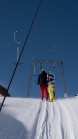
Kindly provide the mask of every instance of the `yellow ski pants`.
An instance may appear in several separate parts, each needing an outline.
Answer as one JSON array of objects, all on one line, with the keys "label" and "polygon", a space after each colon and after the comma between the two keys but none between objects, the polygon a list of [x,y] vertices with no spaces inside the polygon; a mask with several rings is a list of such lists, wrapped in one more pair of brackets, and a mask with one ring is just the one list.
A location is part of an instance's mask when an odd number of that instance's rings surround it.
[{"label": "yellow ski pants", "polygon": [[54,84],[49,84],[48,87],[49,98],[50,100],[54,100],[54,93],[53,95],[54,88]]}]

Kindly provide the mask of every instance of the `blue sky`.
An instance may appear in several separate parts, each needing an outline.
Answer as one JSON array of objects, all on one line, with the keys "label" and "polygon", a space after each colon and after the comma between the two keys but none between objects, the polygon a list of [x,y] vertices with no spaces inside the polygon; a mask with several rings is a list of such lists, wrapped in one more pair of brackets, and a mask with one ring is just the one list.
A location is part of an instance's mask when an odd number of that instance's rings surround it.
[{"label": "blue sky", "polygon": [[[77,86],[78,80],[78,62],[77,64],[78,58],[78,1],[76,0],[69,0],[64,1],[60,0],[42,0],[41,6],[40,7],[35,21],[30,34],[25,48],[22,56],[20,62],[23,62],[24,64],[18,67],[9,90],[9,93],[14,97],[23,96],[25,97],[27,92],[28,82],[28,78],[30,67],[30,63],[32,58],[34,57],[34,60],[47,60],[45,59],[52,60],[62,60],[64,65],[64,73],[65,77],[66,91],[68,95],[68,97],[70,97],[74,96],[74,94],[78,93],[78,84]],[[0,84],[7,88],[11,77],[15,67],[16,66],[11,63],[16,62],[16,60],[17,46],[14,40],[14,32],[16,31],[14,27],[15,26],[17,30],[16,39],[20,40],[20,52],[22,48],[33,18],[32,10],[30,4],[29,0],[18,1],[16,0],[11,0],[5,1],[7,0],[2,0],[0,1],[13,23],[13,25],[11,22],[2,7],[1,5],[0,8],[0,66]],[[56,94],[59,98],[64,96],[63,95],[62,82],[61,80],[60,69],[57,65],[55,69],[56,78],[55,85],[56,83],[55,91],[56,89]],[[40,97],[39,94],[39,89],[36,84],[35,80],[37,80],[37,77],[33,77],[32,79],[30,93],[30,97]],[[31,0],[31,1],[33,8],[34,14],[36,11],[37,7],[39,3],[39,0]],[[53,71],[54,70],[52,66],[50,65],[43,65],[43,69],[44,67],[48,73],[49,69]],[[43,44],[44,52],[43,52],[42,48],[36,27],[36,22],[38,27],[38,28],[42,44]],[[56,50],[53,57],[51,51],[54,47],[53,45],[56,45]],[[39,66],[39,64],[36,68],[36,74],[40,74]]]}]

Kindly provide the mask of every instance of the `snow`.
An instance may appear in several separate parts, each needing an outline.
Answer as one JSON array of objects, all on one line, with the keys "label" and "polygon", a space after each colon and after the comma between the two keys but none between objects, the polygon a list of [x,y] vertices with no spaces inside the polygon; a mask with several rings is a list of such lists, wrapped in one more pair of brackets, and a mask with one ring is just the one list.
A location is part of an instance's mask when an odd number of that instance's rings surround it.
[{"label": "snow", "polygon": [[[0,139],[78,139],[78,98],[74,98],[60,99],[56,100],[53,102],[48,102],[44,100],[29,98],[19,98],[7,97],[4,104],[1,112],[0,113]],[[0,104],[1,104],[3,97],[0,97]]]}]

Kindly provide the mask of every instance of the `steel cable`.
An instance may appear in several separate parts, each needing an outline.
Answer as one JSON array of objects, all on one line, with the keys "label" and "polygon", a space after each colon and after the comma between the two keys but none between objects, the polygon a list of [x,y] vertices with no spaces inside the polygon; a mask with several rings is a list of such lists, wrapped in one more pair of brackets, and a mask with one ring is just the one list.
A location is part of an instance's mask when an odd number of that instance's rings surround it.
[{"label": "steel cable", "polygon": [[[16,64],[16,65],[11,78],[9,84],[7,88],[7,93],[9,89],[12,82],[14,76],[19,63],[21,57],[24,49],[26,45],[26,43],[30,34],[33,24],[35,20],[37,14],[42,0],[40,0],[39,5],[38,6],[34,17],[29,30],[26,38],[22,49],[18,60]],[[0,108],[0,112],[1,110],[3,105],[6,97],[6,93],[5,95],[2,102]]]},{"label": "steel cable", "polygon": [[[46,60],[46,55],[42,41],[38,27],[38,24],[36,20],[35,24],[36,22],[36,28],[38,35],[42,48],[44,55],[44,56]],[[29,1],[30,5],[33,15],[34,13],[34,12],[32,4],[30,0]]]}]

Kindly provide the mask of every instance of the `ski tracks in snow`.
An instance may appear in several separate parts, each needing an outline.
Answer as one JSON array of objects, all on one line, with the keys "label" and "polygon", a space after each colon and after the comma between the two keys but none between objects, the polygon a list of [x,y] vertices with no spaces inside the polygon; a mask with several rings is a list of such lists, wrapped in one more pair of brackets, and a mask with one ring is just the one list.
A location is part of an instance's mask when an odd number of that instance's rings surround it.
[{"label": "ski tracks in snow", "polygon": [[61,102],[62,101],[59,102],[58,100],[57,104],[59,108],[60,112],[60,125],[61,135],[62,139],[77,139],[78,137],[78,132],[74,132],[78,130],[75,130],[77,128],[78,129],[78,124],[76,122],[77,122],[77,118],[75,122],[75,117],[74,119],[75,116],[76,118],[75,113],[73,110],[75,110],[71,107],[73,106],[69,104],[71,103],[65,103],[65,106],[63,101]]},{"label": "ski tracks in snow", "polygon": [[32,137],[34,133],[34,139],[59,139],[57,138],[62,139],[60,127],[60,112],[59,107],[58,107],[56,102],[51,102],[43,101],[40,103],[40,107],[36,117],[35,123],[33,128],[34,130],[34,131],[32,135],[30,139],[32,139]]},{"label": "ski tracks in snow", "polygon": [[[51,102],[41,101],[40,105],[36,118],[35,123],[33,128],[34,138],[35,139],[77,139],[78,135],[78,132],[75,131],[78,131],[74,129],[78,128],[78,124],[77,123],[78,119],[77,119],[78,117],[75,117],[75,111],[72,111],[76,108],[73,108],[72,104],[69,103],[69,102],[64,105],[64,102],[63,101],[59,102],[61,101],[57,101]],[[32,139],[33,133],[31,137],[30,139]],[[75,127],[74,125],[75,122]],[[73,122],[72,120],[73,118]]]},{"label": "ski tracks in snow", "polygon": [[[75,99],[73,99],[74,104],[73,102],[72,104],[72,99],[59,101],[60,100],[55,100],[54,102],[50,102],[43,100],[43,101],[39,99],[40,100],[30,99],[21,99],[7,98],[4,105],[0,118],[0,139],[8,139],[10,135],[10,138],[13,139],[53,139],[77,139],[78,137],[78,130],[77,132],[78,126],[78,111],[77,107],[78,105],[78,101]],[[2,121],[4,122],[1,122]]]},{"label": "ski tracks in snow", "polygon": [[49,134],[51,126],[51,125],[48,124],[48,113],[49,115],[48,110],[48,102],[47,102],[43,100],[44,101],[41,101],[39,109],[36,115],[36,117],[35,122],[33,126],[33,131],[31,135],[30,139],[32,139],[33,136],[34,138],[35,139],[48,139]]},{"label": "ski tracks in snow", "polygon": [[60,125],[60,120],[61,120],[59,107],[58,106],[56,102],[55,100],[54,102],[50,103],[52,102],[48,103],[48,119],[47,121],[48,125],[47,123],[48,127],[47,127],[49,132],[48,133],[48,137],[47,135],[46,139],[63,139],[61,134]]},{"label": "ski tracks in snow", "polygon": [[32,139],[33,136],[34,138],[35,139],[43,139],[43,136],[45,136],[45,138],[44,139],[46,139],[46,126],[45,122],[46,120],[46,101],[41,101],[39,109],[36,115],[36,117],[35,122],[33,128],[33,133],[31,134],[31,138],[30,139]]}]

